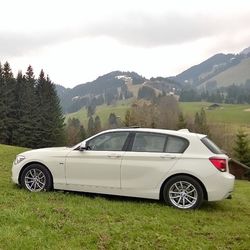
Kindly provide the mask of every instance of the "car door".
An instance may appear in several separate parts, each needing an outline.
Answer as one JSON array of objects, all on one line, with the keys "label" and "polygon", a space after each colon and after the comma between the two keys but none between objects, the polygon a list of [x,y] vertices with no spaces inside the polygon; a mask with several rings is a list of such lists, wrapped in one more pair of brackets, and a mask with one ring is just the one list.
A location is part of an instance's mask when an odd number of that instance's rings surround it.
[{"label": "car door", "polygon": [[114,132],[104,133],[97,136],[93,138],[86,142],[86,146],[90,149],[85,151],[74,150],[67,156],[66,163],[66,180],[67,184],[72,185],[83,185],[99,187],[105,187],[120,188],[120,172],[121,162],[124,152],[124,146],[129,133],[125,131],[121,131],[119,132]]},{"label": "car door", "polygon": [[133,189],[139,191],[140,189],[147,190],[151,190],[157,187],[157,186],[162,180],[174,165],[188,145],[188,142],[182,138],[175,137],[164,134],[153,133],[145,132],[137,132],[134,137],[134,139],[131,148],[125,154],[123,158],[121,172],[121,185],[122,189]]}]

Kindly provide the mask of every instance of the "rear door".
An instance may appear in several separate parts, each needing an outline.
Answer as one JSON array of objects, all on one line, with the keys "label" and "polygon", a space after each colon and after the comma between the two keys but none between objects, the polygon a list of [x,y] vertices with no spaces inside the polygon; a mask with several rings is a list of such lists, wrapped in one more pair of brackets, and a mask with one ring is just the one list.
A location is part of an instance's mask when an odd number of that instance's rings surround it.
[{"label": "rear door", "polygon": [[188,145],[188,142],[182,138],[171,136],[164,134],[145,132],[136,132],[134,136],[133,142],[131,144],[130,151],[125,152],[122,163],[121,172],[121,187],[125,189],[154,189],[160,183],[162,179],[166,174],[174,165],[178,159],[182,156],[182,153]]}]

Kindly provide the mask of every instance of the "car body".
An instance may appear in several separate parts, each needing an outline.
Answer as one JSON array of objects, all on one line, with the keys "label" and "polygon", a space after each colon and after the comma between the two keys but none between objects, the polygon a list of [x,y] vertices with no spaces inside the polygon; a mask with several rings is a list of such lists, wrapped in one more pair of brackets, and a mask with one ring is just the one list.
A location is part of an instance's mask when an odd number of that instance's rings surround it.
[{"label": "car body", "polygon": [[72,147],[48,148],[27,151],[17,156],[12,168],[12,181],[33,192],[44,191],[55,189],[107,194],[154,199],[163,199],[167,204],[181,209],[198,208],[204,200],[217,201],[230,197],[234,186],[234,176],[229,173],[228,166],[228,156],[221,152],[219,148],[204,135],[192,133],[185,129],[179,131],[159,129],[137,128],[124,128],[103,131]]}]

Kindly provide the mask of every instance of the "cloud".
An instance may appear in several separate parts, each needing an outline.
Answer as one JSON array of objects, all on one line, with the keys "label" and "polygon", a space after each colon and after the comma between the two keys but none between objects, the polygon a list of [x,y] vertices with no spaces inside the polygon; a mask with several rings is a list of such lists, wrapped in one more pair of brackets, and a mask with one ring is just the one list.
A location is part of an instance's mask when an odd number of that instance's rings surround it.
[{"label": "cloud", "polygon": [[240,32],[244,30],[250,31],[248,24],[250,22],[250,18],[248,14],[245,16],[243,12],[240,17],[227,17],[213,16],[200,14],[182,15],[175,13],[168,13],[163,15],[153,16],[145,14],[131,13],[123,17],[119,17],[113,18],[104,22],[92,25],[87,31],[88,34],[92,36],[107,36],[115,39],[124,44],[141,47],[153,47],[177,44],[182,44],[188,42],[219,35],[230,35],[235,32]]},{"label": "cloud", "polygon": [[239,15],[218,16],[201,13],[183,14],[175,12],[169,12],[158,14],[147,13],[138,11],[130,11],[128,12],[116,13],[112,15],[105,15],[98,19],[94,16],[85,20],[83,19],[79,22],[68,23],[62,24],[60,28],[51,26],[46,29],[41,29],[33,30],[29,32],[0,30],[0,54],[3,56],[16,56],[23,55],[43,47],[65,42],[75,39],[86,38],[90,38],[107,37],[115,40],[124,45],[135,47],[147,48],[151,48],[170,45],[182,44],[196,41],[200,39],[219,36],[230,43],[229,38],[242,32],[245,33],[250,33],[250,29],[248,24],[250,21],[250,16],[243,12]]}]

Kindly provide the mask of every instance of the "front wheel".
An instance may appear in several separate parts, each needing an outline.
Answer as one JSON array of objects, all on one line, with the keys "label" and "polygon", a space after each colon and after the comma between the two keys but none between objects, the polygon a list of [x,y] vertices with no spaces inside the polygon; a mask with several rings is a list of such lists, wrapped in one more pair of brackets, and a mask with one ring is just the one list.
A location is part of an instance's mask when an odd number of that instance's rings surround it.
[{"label": "front wheel", "polygon": [[173,177],[165,184],[163,191],[163,198],[166,203],[171,206],[175,207],[179,209],[194,209],[199,208],[203,201],[204,196],[202,188],[198,181],[193,178],[189,176],[181,175]]},{"label": "front wheel", "polygon": [[52,178],[50,172],[43,166],[39,164],[31,164],[31,165],[25,168],[21,176],[21,186],[32,192],[49,191],[52,189]]}]

